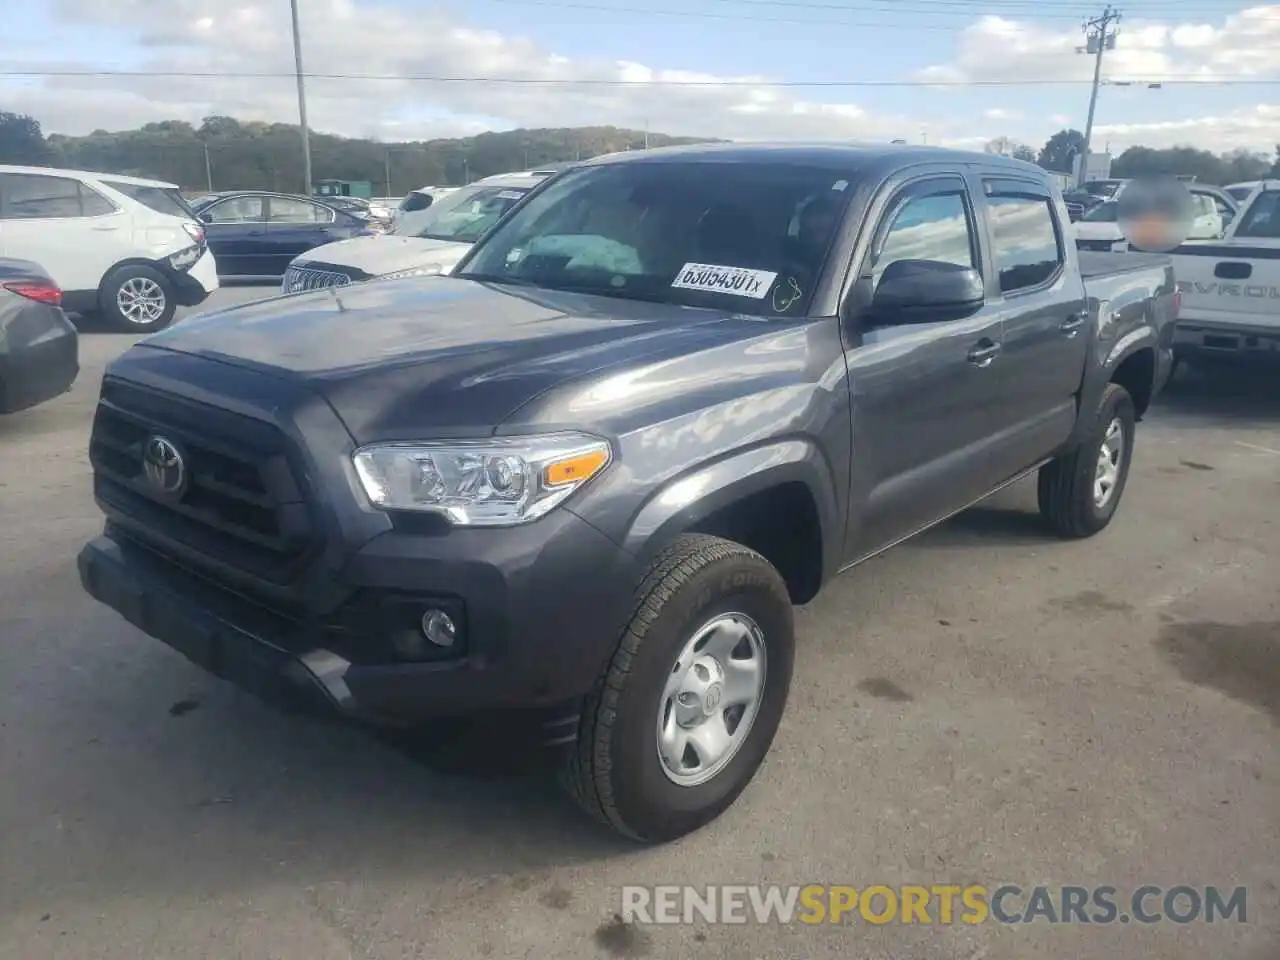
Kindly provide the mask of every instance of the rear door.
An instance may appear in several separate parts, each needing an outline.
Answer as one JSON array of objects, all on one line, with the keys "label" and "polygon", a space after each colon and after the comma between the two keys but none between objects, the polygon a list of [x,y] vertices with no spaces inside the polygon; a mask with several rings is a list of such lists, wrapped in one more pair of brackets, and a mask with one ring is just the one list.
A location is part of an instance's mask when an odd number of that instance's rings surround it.
[{"label": "rear door", "polygon": [[265,197],[261,195],[242,195],[221,199],[200,211],[200,218],[204,221],[207,243],[214,256],[219,277],[251,277],[270,276],[269,272],[263,269],[263,250],[266,245],[266,214]]},{"label": "rear door", "polygon": [[[1001,385],[1003,331],[999,306],[982,308],[967,318],[942,322],[870,325],[855,313],[846,323],[847,357],[853,413],[852,428],[853,462],[848,557],[853,560],[869,555],[977,499],[1004,479],[987,462],[985,449],[1007,419]],[[896,260],[931,260],[971,267],[987,276],[976,208],[964,179],[958,175],[928,175],[889,186],[890,195],[878,214],[872,243],[857,271],[856,299],[867,302],[885,269]]]},{"label": "rear door", "polygon": [[1074,252],[1068,252],[1070,226],[1060,217],[1058,206],[1044,182],[1002,174],[982,177],[983,210],[994,269],[993,304],[997,304],[1004,321],[1004,365],[1001,371],[1001,387],[1011,433],[997,450],[1005,470],[1028,466],[1054,451],[1072,432],[1089,343],[1088,324],[1090,315]]},{"label": "rear door", "polygon": [[267,275],[282,276],[291,260],[301,253],[340,238],[337,234],[338,213],[330,207],[300,198],[272,196],[268,198],[269,221],[264,256],[264,265]]},{"label": "rear door", "polygon": [[0,174],[0,248],[5,256],[34,261],[40,264],[67,293],[95,294],[106,272],[115,264],[137,253],[133,246],[132,215],[75,177],[10,172]]}]

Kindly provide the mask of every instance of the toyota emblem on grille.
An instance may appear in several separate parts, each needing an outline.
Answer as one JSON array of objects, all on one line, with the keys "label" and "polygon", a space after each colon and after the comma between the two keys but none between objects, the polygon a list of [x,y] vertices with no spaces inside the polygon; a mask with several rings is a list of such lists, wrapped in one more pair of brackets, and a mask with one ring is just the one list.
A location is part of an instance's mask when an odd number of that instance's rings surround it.
[{"label": "toyota emblem on grille", "polygon": [[185,489],[187,482],[187,467],[181,454],[172,441],[160,436],[153,436],[146,441],[143,453],[143,467],[145,475],[150,484],[160,492],[169,497],[179,497]]}]

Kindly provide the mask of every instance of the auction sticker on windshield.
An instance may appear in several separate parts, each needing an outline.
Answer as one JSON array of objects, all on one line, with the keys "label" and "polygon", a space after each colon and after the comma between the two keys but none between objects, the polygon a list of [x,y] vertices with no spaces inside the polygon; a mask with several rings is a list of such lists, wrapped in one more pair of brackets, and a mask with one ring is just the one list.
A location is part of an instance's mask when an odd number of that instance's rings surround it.
[{"label": "auction sticker on windshield", "polygon": [[676,278],[671,284],[671,288],[721,293],[758,299],[764,299],[777,276],[776,272],[729,266],[697,263],[686,263],[678,272]]}]

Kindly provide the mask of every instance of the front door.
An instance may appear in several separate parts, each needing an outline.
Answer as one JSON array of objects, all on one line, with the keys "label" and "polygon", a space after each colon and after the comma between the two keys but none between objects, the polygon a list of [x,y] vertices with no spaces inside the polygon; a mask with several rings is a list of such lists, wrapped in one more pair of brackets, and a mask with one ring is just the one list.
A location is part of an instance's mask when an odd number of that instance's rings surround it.
[{"label": "front door", "polygon": [[214,257],[219,277],[262,277],[272,275],[264,269],[263,252],[266,245],[266,218],[265,198],[261,195],[231,196],[218,201],[201,211],[200,217],[204,221],[207,243]]},{"label": "front door", "polygon": [[[984,307],[965,319],[895,324],[892,317],[872,327],[855,312],[847,321],[847,357],[852,407],[852,463],[847,558],[855,561],[894,543],[975,500],[997,482],[983,463],[984,449],[1004,421],[1000,383],[1003,335],[999,309]],[[986,276],[975,207],[964,180],[957,176],[933,176],[894,187],[858,274],[858,290],[868,301],[885,269],[896,260],[932,260],[974,268]]]}]

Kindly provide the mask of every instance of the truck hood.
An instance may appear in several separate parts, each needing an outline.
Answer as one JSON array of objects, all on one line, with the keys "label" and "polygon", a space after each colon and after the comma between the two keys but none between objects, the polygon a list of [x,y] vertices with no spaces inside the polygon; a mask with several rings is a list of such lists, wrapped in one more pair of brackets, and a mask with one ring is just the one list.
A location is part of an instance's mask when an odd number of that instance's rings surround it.
[{"label": "truck hood", "polygon": [[381,235],[357,237],[319,246],[296,258],[294,262],[300,266],[325,264],[357,269],[373,276],[380,276],[398,271],[438,264],[442,273],[449,272],[470,248],[471,244],[385,234]]},{"label": "truck hood", "polygon": [[197,356],[297,381],[327,399],[357,442],[488,435],[521,406],[555,386],[619,365],[655,362],[777,332],[773,324],[734,313],[531,288],[512,287],[445,277],[410,277],[271,298],[193,317],[140,341],[132,350],[162,350]]}]

